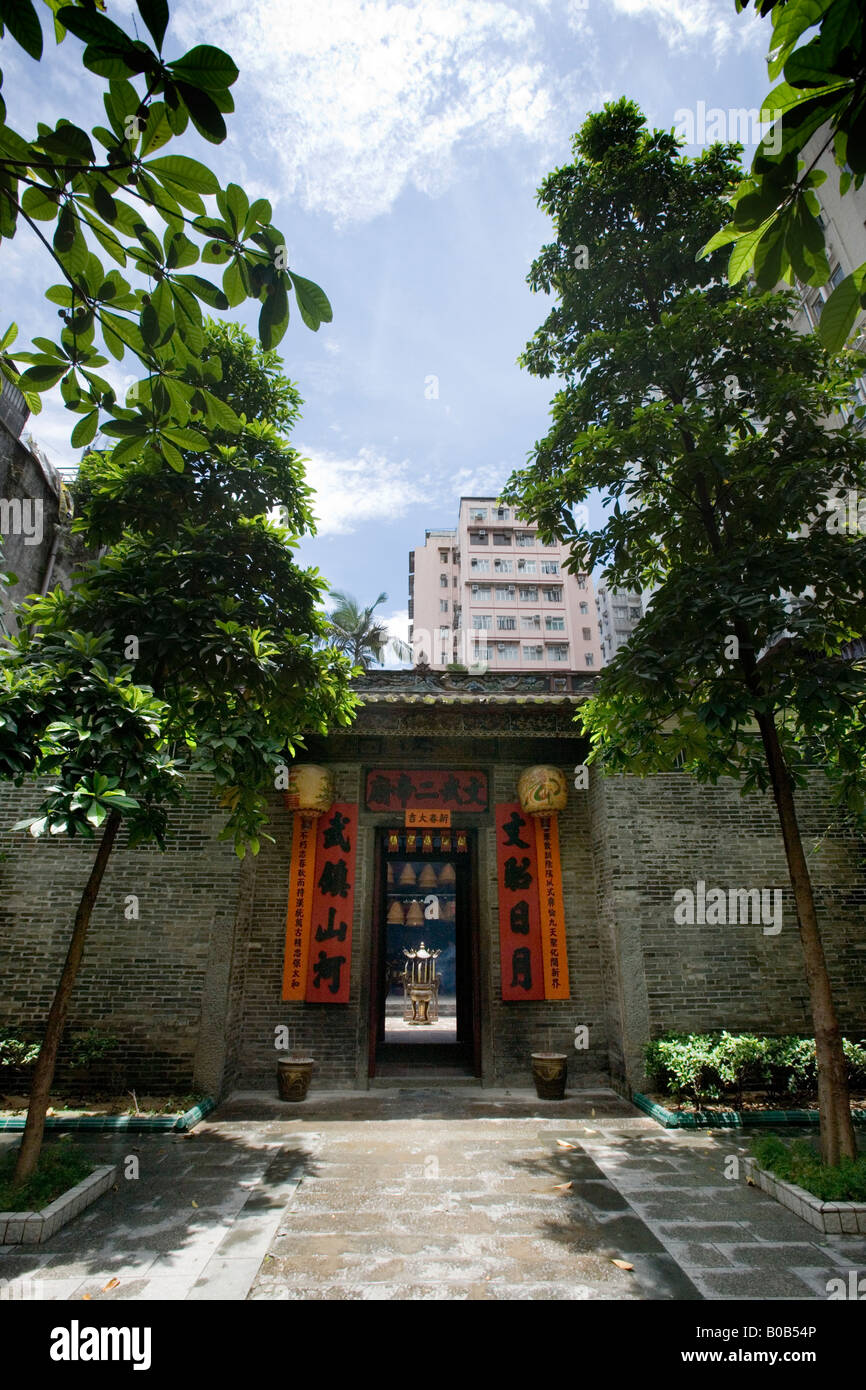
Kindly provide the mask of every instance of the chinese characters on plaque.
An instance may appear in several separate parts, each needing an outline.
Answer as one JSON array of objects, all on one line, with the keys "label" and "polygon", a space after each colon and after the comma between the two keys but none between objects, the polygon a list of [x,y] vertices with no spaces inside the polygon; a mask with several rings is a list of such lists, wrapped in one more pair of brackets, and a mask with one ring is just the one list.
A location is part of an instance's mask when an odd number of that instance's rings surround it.
[{"label": "chinese characters on plaque", "polygon": [[488,800],[487,776],[483,772],[471,771],[384,770],[374,769],[368,773],[366,784],[366,805],[369,810],[411,810],[481,812],[487,810]]},{"label": "chinese characters on plaque", "polygon": [[348,1003],[349,996],[358,808],[348,803],[335,803],[315,824],[295,817],[283,992],[283,999],[305,999],[309,1002]]},{"label": "chinese characters on plaque", "polygon": [[531,819],[521,813],[518,803],[496,806],[496,830],[500,928],[501,984],[503,1001],[545,999],[539,908],[536,839]]},{"label": "chinese characters on plaque", "polygon": [[501,988],[503,1001],[557,999],[570,997],[564,933],[558,834],[555,816],[529,817],[522,812],[519,803],[496,806],[496,827],[500,930]]}]

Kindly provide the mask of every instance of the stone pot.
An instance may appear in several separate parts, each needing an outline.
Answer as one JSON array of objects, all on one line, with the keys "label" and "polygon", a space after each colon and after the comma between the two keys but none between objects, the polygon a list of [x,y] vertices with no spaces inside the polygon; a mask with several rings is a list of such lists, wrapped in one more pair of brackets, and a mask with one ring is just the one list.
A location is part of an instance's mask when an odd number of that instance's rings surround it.
[{"label": "stone pot", "polygon": [[284,1101],[299,1102],[306,1098],[315,1064],[313,1057],[289,1057],[277,1059],[277,1076],[280,1099]]},{"label": "stone pot", "polygon": [[567,1054],[545,1052],[531,1054],[533,1078],[538,1098],[549,1100],[560,1100],[565,1098],[568,1059]]}]

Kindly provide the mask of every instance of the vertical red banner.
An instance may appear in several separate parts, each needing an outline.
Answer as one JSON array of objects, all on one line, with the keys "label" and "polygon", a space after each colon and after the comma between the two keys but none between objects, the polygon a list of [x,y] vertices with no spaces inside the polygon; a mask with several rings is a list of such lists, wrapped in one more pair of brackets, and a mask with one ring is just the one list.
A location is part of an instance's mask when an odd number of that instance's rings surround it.
[{"label": "vertical red banner", "polygon": [[539,910],[539,892],[535,828],[530,817],[523,814],[518,802],[496,806],[496,831],[500,935],[501,991],[503,1002],[545,999],[545,983]]},{"label": "vertical red banner", "polygon": [[358,812],[357,806],[349,803],[336,803],[317,821],[315,886],[313,895],[306,995],[307,1002],[347,1003],[349,999]]},{"label": "vertical red banner", "polygon": [[289,896],[287,909],[282,1000],[303,1000],[306,985],[310,922],[313,893],[316,838],[314,820],[295,813],[293,817],[293,828]]},{"label": "vertical red banner", "polygon": [[569,999],[570,995],[562,890],[561,867],[557,815],[536,817],[537,854],[539,869],[539,898],[545,993],[545,999]]}]

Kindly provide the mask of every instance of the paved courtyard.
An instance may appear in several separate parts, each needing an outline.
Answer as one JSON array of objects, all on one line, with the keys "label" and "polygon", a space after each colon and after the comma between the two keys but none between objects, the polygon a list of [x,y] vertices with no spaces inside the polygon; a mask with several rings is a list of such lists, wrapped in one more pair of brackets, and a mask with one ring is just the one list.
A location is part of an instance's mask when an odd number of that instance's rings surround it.
[{"label": "paved courtyard", "polygon": [[35,1296],[48,1299],[376,1299],[696,1300],[738,1298],[827,1299],[826,1281],[854,1269],[866,1274],[866,1239],[821,1235],[753,1187],[725,1177],[726,1159],[749,1151],[737,1133],[665,1131],[609,1090],[576,1092],[563,1102],[538,1102],[530,1091],[491,1091],[470,1086],[411,1088],[403,1083],[365,1093],[314,1093],[298,1107],[258,1094],[236,1094],[188,1135],[81,1136],[77,1142],[97,1159],[122,1165],[115,1189],[40,1248],[0,1247],[0,1280],[26,1281]]}]

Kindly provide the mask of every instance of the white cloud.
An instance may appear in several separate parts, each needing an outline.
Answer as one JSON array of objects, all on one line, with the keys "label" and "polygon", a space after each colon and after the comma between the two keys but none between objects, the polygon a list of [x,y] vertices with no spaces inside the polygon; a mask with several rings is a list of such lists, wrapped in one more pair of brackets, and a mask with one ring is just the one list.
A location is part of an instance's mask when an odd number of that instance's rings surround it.
[{"label": "white cloud", "polygon": [[510,469],[503,465],[485,465],[474,469],[464,468],[453,474],[451,480],[452,493],[457,496],[480,497],[496,497],[510,475]]},{"label": "white cloud", "polygon": [[[409,620],[408,609],[402,609],[396,611],[385,619],[391,636],[405,643],[409,642]],[[399,659],[390,648],[386,654],[384,666],[391,669],[403,667],[411,663]]]},{"label": "white cloud", "polygon": [[[260,108],[260,131],[278,164],[281,194],[300,201],[306,209],[330,214],[338,225],[369,219],[387,211],[407,186],[434,195],[452,178],[455,152],[461,147],[498,145],[517,137],[536,141],[555,108],[539,54],[534,18],[509,0],[424,0],[421,4],[376,0],[250,0],[239,23],[237,0],[215,0],[208,13],[209,41],[226,46],[242,71],[236,92]],[[192,42],[200,20],[192,8],[177,15],[177,30]]]},{"label": "white cloud", "polygon": [[718,57],[733,46],[741,47],[752,42],[751,25],[757,22],[751,10],[738,16],[730,0],[667,0],[661,5],[658,0],[611,0],[614,10],[631,19],[651,19],[669,48],[676,53],[695,48],[701,52],[710,50]]},{"label": "white cloud", "polygon": [[362,447],[354,458],[323,451],[308,451],[298,446],[306,461],[307,482],[316,492],[313,509],[318,521],[318,535],[343,535],[351,533],[368,521],[388,522],[403,516],[410,506],[430,501],[429,495],[411,472],[408,461],[393,462],[372,448]]}]

